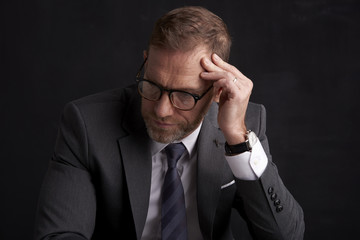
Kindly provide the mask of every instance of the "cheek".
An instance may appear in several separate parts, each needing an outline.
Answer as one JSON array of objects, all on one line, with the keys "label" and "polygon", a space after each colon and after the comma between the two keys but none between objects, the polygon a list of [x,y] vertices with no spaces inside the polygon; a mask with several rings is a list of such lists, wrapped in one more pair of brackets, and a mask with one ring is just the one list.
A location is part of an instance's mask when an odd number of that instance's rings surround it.
[{"label": "cheek", "polygon": [[141,111],[143,115],[147,115],[151,112],[153,111],[154,106],[154,102],[152,102],[142,98],[141,103]]}]

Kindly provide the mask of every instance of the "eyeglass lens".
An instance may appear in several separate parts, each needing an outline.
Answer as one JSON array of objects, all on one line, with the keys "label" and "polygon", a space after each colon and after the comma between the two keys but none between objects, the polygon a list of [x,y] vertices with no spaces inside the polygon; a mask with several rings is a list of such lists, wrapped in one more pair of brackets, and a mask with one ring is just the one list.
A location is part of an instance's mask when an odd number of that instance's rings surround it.
[{"label": "eyeglass lens", "polygon": [[[174,106],[180,109],[188,110],[193,108],[196,102],[194,98],[191,94],[185,92],[177,91],[172,91],[169,96],[171,101]],[[140,81],[139,84],[139,91],[143,97],[147,99],[152,101],[156,101],[160,99],[162,93],[162,89],[158,86],[150,82],[146,81]]]}]

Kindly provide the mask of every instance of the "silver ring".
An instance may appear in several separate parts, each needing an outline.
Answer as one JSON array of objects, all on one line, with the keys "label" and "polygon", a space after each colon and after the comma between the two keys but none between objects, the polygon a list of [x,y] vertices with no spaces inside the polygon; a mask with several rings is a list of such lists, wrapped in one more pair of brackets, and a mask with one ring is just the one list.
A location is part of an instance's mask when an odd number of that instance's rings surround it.
[{"label": "silver ring", "polygon": [[233,81],[235,84],[237,80],[236,76]]}]

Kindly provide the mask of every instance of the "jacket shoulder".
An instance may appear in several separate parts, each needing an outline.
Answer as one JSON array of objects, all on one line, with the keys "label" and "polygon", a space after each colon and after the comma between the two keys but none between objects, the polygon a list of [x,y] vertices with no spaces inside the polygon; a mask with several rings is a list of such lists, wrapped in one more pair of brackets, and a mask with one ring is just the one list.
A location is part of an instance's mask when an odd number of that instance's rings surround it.
[{"label": "jacket shoulder", "polygon": [[135,84],[130,86],[124,88],[114,89],[113,89],[97,93],[90,95],[71,101],[70,104],[74,104],[79,107],[86,107],[87,105],[91,105],[117,103],[124,103],[128,102],[132,99],[133,99],[136,92],[136,88]]},{"label": "jacket shoulder", "polygon": [[97,135],[99,131],[112,135],[115,134],[121,135],[125,134],[123,131],[129,123],[129,119],[132,119],[133,124],[137,125],[141,123],[141,118],[140,111],[136,110],[140,108],[140,103],[135,84],[126,88],[109,90],[91,95],[69,102],[65,107],[62,119],[67,121],[70,125],[76,122],[83,125],[87,130],[87,132],[95,132]]}]

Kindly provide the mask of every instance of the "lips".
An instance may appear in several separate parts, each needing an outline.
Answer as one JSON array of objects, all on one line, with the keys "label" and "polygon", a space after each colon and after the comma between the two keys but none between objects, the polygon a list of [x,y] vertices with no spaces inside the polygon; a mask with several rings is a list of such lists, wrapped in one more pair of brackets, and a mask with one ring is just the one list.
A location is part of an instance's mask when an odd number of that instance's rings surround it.
[{"label": "lips", "polygon": [[153,120],[154,125],[159,128],[170,128],[175,126],[177,124],[174,124],[166,122],[155,120]]}]

